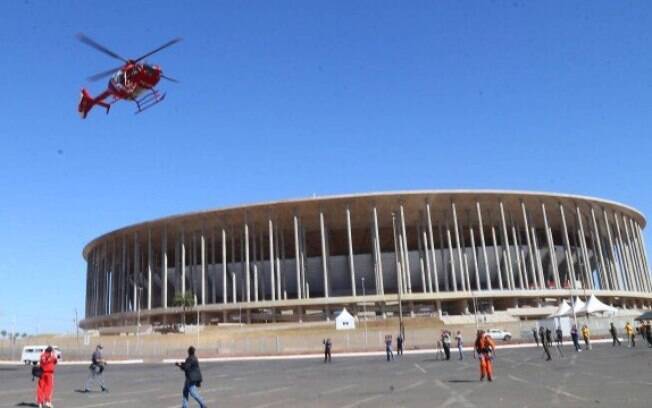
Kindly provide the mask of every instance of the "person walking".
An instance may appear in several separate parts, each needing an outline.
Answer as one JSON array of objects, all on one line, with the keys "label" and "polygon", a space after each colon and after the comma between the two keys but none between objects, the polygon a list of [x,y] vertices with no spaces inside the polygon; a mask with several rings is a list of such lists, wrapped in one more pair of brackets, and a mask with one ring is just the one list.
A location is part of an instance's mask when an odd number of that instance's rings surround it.
[{"label": "person walking", "polygon": [[652,347],[652,325],[650,321],[648,321],[645,326],[646,328],[646,338],[648,343],[648,347]]},{"label": "person walking", "polygon": [[635,342],[635,332],[633,327],[629,321],[627,321],[624,327],[624,329],[628,339],[628,347],[635,347],[636,343]]},{"label": "person walking", "polygon": [[532,331],[533,337],[537,347],[539,346],[539,336],[536,328],[533,328]]},{"label": "person walking", "polygon": [[609,333],[611,334],[612,338],[612,346],[616,346],[617,343],[620,347],[621,345],[621,343],[619,339],[617,334],[617,330],[612,321],[610,324]]},{"label": "person walking", "polygon": [[542,344],[546,342],[546,332],[544,327],[542,326],[540,326],[539,331],[539,336],[542,343]]},{"label": "person walking", "polygon": [[450,333],[448,330],[444,330],[442,334],[442,343],[444,350],[446,360],[450,360],[450,352],[451,338]]},{"label": "person walking", "polygon": [[40,374],[41,374],[37,384],[36,397],[36,403],[39,408],[46,407],[52,407],[52,402],[54,390],[54,378],[55,366],[57,365],[58,361],[56,354],[54,351],[52,346],[48,346],[40,356],[39,365],[41,369]]},{"label": "person walking", "polygon": [[103,358],[102,353],[103,345],[97,345],[95,350],[92,354],[91,359],[91,364],[89,367],[90,372],[84,387],[84,392],[90,392],[89,387],[94,383],[99,386],[102,392],[109,392],[105,385],[103,374],[107,363]]},{"label": "person walking", "polygon": [[551,356],[549,348],[550,344],[550,343],[546,341],[545,337],[542,337],[541,340],[542,345],[544,353],[547,356],[546,361],[550,361],[551,360]]},{"label": "person walking", "polygon": [[463,339],[461,333],[462,332],[458,330],[456,336],[456,345],[458,350],[459,356],[459,360],[463,360]]},{"label": "person walking", "polygon": [[328,338],[323,341],[324,347],[324,363],[331,363],[331,353],[332,343],[330,338]]},{"label": "person walking", "polygon": [[403,354],[403,338],[402,334],[398,333],[396,341],[397,345],[397,356],[402,356]]},{"label": "person walking", "polygon": [[581,347],[579,343],[579,333],[576,325],[574,324],[573,324],[570,332],[572,341],[575,348],[576,352],[580,352],[582,351]]},{"label": "person walking", "polygon": [[493,381],[493,373],[492,360],[495,353],[495,344],[492,338],[481,330],[478,330],[475,346],[476,353],[478,354],[480,362],[480,375],[481,373],[480,381],[483,381],[486,376],[489,382]]},{"label": "person walking", "polygon": [[563,333],[561,328],[560,326],[556,329],[556,333],[555,344],[560,356],[563,357],[562,346],[563,348]]},{"label": "person walking", "polygon": [[638,331],[642,339],[643,345],[647,341],[646,330],[645,322],[641,321],[639,326]]},{"label": "person walking", "polygon": [[203,381],[198,360],[195,354],[197,350],[192,346],[190,346],[187,351],[188,355],[184,363],[177,362],[175,365],[185,372],[185,379],[182,394],[182,408],[188,408],[189,395],[199,404],[200,408],[207,408],[200,394],[198,389]]},{"label": "person walking", "polygon": [[385,337],[386,351],[386,355],[387,361],[394,360],[394,355],[392,351],[392,339],[391,335],[386,335]]},{"label": "person walking", "polygon": [[584,324],[581,330],[581,333],[587,350],[591,350],[590,337],[590,330],[587,324]]}]

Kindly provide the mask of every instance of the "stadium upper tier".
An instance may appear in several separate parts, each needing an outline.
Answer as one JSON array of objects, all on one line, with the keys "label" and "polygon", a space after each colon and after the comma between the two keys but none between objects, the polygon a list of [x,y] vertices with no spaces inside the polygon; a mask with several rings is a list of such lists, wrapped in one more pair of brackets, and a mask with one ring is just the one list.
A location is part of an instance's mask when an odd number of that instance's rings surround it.
[{"label": "stadium upper tier", "polygon": [[645,226],[645,217],[633,208],[607,200],[563,194],[509,191],[462,190],[458,191],[412,191],[319,197],[239,206],[168,217],[115,230],[90,242],[82,252],[87,262],[86,317],[81,326],[91,328],[131,323],[138,316],[153,324],[175,323],[186,310],[179,305],[196,302],[203,322],[220,322],[241,319],[243,309],[249,322],[330,318],[335,310],[345,306],[356,313],[362,300],[370,314],[393,314],[399,301],[412,313],[467,313],[471,299],[478,308],[505,308],[540,304],[549,298],[593,293],[616,305],[650,305],[652,284],[642,230]]}]

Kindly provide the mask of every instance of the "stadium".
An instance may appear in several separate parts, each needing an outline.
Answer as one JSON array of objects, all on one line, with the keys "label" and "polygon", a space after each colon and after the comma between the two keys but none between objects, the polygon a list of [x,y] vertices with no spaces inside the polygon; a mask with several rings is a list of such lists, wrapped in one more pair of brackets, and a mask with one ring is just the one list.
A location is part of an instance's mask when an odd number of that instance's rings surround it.
[{"label": "stadium", "polygon": [[555,304],[562,298],[594,294],[604,302],[619,308],[650,308],[652,304],[652,282],[643,234],[646,218],[634,208],[608,200],[564,194],[512,191],[456,190],[452,191],[413,191],[317,197],[248,205],[177,215],[121,228],[94,239],[82,251],[87,264],[85,318],[79,326],[88,330],[145,323],[160,328],[195,318],[202,324],[320,321],[332,319],[344,306],[353,314],[384,318],[398,315],[462,315],[508,311],[524,319],[543,315],[544,306]]}]

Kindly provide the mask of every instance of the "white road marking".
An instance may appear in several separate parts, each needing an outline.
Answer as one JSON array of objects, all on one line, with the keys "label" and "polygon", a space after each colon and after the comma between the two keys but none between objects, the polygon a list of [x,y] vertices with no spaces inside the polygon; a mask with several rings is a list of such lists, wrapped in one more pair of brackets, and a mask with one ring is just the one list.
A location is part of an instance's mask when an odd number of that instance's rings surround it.
[{"label": "white road marking", "polygon": [[120,405],[133,402],[137,402],[137,400],[136,400],[130,399],[132,400],[124,400],[108,402],[94,404],[90,405],[86,405],[77,407],[78,408],[89,408],[102,407],[114,405]]},{"label": "white road marking", "polygon": [[415,388],[425,383],[425,380],[422,380],[401,388],[395,390],[398,392],[400,392],[405,391],[410,389]]},{"label": "white road marking", "polygon": [[289,402],[293,401],[293,399],[289,398],[288,399],[280,400],[264,404],[260,405],[257,405],[250,408],[263,408],[272,407],[270,406],[285,404]]},{"label": "white road marking", "polygon": [[373,401],[382,397],[382,395],[374,395],[354,402],[351,404],[340,407],[341,408],[353,408],[365,403]]},{"label": "white road marking", "polygon": [[580,401],[589,401],[589,399],[584,398],[580,396],[567,392],[562,390],[561,387],[555,388],[549,387],[551,386],[546,386],[547,389],[551,391],[555,392],[556,395],[563,395],[570,398],[576,399]]},{"label": "white road marking", "polygon": [[321,392],[321,395],[327,395],[335,393],[348,389],[355,387],[358,384],[351,384],[349,385],[348,385],[332,389],[327,391]]},{"label": "white road marking", "polygon": [[508,377],[513,380],[517,382],[518,382],[526,384],[531,384],[528,381],[518,377],[516,377],[510,374],[508,374]]},{"label": "white road marking", "polygon": [[426,374],[428,372],[418,364],[416,363],[414,364],[417,369],[419,369],[422,373]]}]

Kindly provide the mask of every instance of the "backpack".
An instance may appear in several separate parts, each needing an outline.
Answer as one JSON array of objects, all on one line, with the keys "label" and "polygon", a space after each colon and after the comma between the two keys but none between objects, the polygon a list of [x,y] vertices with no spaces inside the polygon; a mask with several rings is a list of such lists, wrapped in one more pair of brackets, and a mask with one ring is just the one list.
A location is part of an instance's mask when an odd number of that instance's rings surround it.
[{"label": "backpack", "polygon": [[41,367],[37,365],[34,365],[32,368],[31,372],[32,374],[32,380],[33,382],[35,378],[41,378],[43,371]]}]

